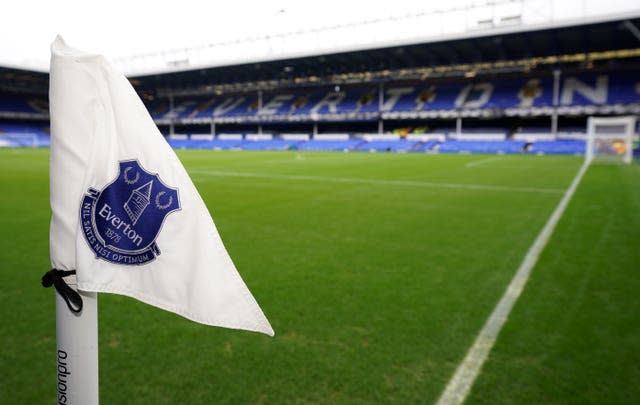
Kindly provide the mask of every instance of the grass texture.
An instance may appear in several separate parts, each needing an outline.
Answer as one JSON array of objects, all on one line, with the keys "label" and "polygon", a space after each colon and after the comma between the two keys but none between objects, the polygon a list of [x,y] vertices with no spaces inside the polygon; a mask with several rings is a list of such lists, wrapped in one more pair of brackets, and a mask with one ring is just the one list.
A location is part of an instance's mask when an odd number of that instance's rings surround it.
[{"label": "grass texture", "polygon": [[[316,403],[321,404],[434,403],[512,277],[521,260],[577,172],[582,160],[576,157],[336,153],[180,151],[180,157],[209,208],[232,259],[276,331],[276,337],[203,326],[128,298],[102,293],[99,298],[100,394],[102,404]],[[469,398],[470,403],[568,403],[639,402],[640,392],[634,383],[639,377],[639,313],[640,171],[634,166],[592,166],[544,253]],[[0,404],[55,404],[55,340],[54,291],[42,289],[38,280],[49,267],[48,150],[0,150],[0,244],[1,306]]]}]

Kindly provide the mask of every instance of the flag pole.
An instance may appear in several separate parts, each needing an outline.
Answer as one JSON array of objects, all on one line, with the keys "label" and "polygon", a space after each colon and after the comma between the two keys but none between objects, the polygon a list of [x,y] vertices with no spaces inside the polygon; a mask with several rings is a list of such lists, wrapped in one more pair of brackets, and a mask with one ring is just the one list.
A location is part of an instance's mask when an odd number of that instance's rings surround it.
[{"label": "flag pole", "polygon": [[[67,303],[60,293],[56,293],[56,304],[57,378],[56,382],[57,398],[57,404],[84,405],[97,405],[99,401],[98,362],[98,333],[97,310],[97,293],[78,291],[83,300],[82,310],[78,313],[72,312]],[[75,274],[64,278],[67,284],[73,289],[78,289]]]}]

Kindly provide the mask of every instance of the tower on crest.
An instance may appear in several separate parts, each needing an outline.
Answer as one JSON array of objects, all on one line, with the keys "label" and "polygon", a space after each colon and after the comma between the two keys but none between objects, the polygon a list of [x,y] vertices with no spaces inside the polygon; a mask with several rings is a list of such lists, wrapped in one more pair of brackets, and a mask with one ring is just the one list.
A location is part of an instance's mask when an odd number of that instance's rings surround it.
[{"label": "tower on crest", "polygon": [[135,225],[137,221],[150,203],[150,198],[152,185],[153,181],[148,182],[140,187],[133,190],[130,196],[124,205],[124,209],[132,221],[132,225]]}]

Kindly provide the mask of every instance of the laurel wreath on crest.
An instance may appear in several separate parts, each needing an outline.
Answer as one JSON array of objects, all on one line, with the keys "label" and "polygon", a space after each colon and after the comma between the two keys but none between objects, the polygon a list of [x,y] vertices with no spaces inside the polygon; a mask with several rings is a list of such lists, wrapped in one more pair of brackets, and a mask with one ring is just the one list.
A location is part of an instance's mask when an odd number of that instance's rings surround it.
[{"label": "laurel wreath on crest", "polygon": [[133,180],[129,179],[128,174],[128,173],[132,168],[133,167],[127,167],[124,171],[124,180],[126,184],[130,185],[134,184],[138,181],[140,176],[138,172],[136,170],[135,177]]},{"label": "laurel wreath on crest", "polygon": [[162,195],[167,194],[163,191],[160,191],[156,196],[155,200],[155,204],[158,209],[162,209],[163,210],[168,208],[173,202],[173,197],[169,195],[169,201],[165,204],[161,204],[161,203],[160,199]]}]

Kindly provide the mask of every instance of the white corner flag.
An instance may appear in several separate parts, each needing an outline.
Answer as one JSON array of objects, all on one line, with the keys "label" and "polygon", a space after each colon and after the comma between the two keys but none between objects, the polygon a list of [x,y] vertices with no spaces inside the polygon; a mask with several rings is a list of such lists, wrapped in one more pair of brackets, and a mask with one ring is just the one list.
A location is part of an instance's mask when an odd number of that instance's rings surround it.
[{"label": "white corner flag", "polygon": [[274,334],[270,325],[239,275],[223,244],[208,210],[180,161],[157,128],[145,107],[126,78],[114,69],[102,56],[87,54],[68,47],[59,36],[51,45],[50,90],[51,130],[50,191],[52,214],[50,233],[51,260],[55,269],[77,270],[77,286],[80,291],[122,294],[204,324]]},{"label": "white corner flag", "polygon": [[[207,208],[178,158],[158,130],[145,107],[126,78],[114,69],[102,56],[89,54],[70,48],[59,36],[51,45],[50,88],[51,150],[50,161],[50,200],[52,212],[50,231],[50,255],[54,269],[43,278],[43,286],[56,285],[58,396],[58,403],[90,404],[98,402],[97,342],[97,293],[104,292],[125,295],[203,324],[259,332],[273,336],[274,331],[238,273],[222,242]],[[77,288],[77,293],[66,285],[62,279]],[[75,269],[76,277],[67,277]]]}]

